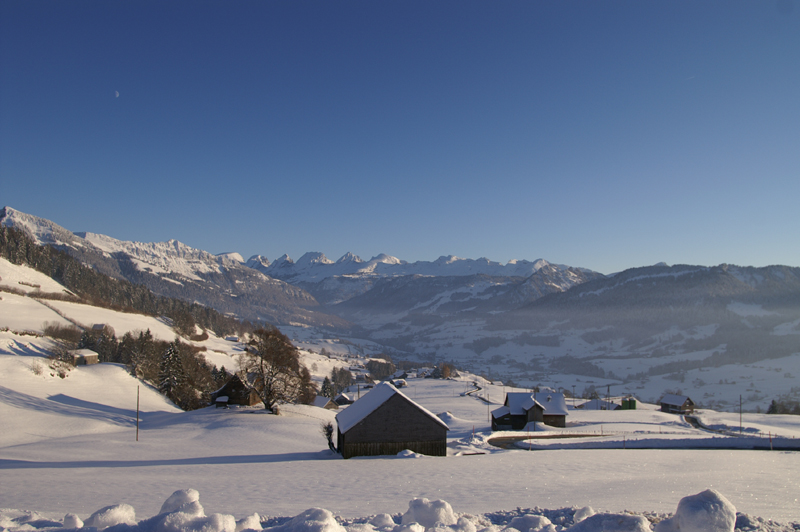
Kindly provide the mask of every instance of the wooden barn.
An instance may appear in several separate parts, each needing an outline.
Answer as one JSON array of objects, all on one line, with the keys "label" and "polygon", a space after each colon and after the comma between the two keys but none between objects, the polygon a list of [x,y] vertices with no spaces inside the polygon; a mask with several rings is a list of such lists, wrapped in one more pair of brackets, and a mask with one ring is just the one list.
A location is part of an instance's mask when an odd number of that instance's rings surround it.
[{"label": "wooden barn", "polygon": [[262,402],[256,392],[250,389],[243,384],[238,375],[234,375],[222,388],[212,393],[211,398],[212,402],[220,406],[231,405],[250,406],[254,406]]},{"label": "wooden barn", "polygon": [[446,436],[449,429],[445,423],[435,415],[410,399],[388,382],[384,382],[375,386],[371,391],[337,414],[337,448],[344,458],[357,456],[394,455],[406,449],[422,454],[436,456],[446,456]]},{"label": "wooden barn", "polygon": [[695,403],[687,396],[672,394],[665,394],[659,402],[662,412],[678,414],[686,414],[694,412]]},{"label": "wooden barn", "polygon": [[523,430],[528,423],[537,422],[556,427],[566,427],[567,405],[563,394],[555,392],[545,392],[534,394],[527,392],[508,392],[503,406],[492,411],[492,430]]}]

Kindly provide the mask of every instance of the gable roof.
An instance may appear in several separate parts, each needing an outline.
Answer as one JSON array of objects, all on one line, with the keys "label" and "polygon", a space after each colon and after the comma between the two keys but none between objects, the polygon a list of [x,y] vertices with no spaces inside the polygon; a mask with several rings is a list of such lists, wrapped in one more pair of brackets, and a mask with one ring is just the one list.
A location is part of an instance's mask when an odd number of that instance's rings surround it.
[{"label": "gable roof", "polygon": [[538,401],[534,399],[533,394],[526,392],[507,392],[504,404],[508,408],[511,415],[523,415],[530,410],[533,406],[537,404],[544,409],[544,406]]},{"label": "gable roof", "polygon": [[546,393],[541,393],[537,394],[537,399],[544,407],[544,415],[568,415],[568,410],[563,393],[553,392],[548,392]]},{"label": "gable roof", "polygon": [[450,429],[441,419],[426,409],[410,399],[388,382],[381,382],[359,399],[335,416],[340,433],[345,433],[364,419],[395,395],[400,396],[448,430]]},{"label": "gable roof", "polygon": [[688,400],[690,404],[694,404],[688,396],[679,395],[673,394],[666,394],[661,398],[660,403],[675,406],[683,406]]},{"label": "gable roof", "polygon": [[318,395],[319,396],[316,396],[312,404],[312,406],[320,407],[321,408],[325,408],[331,401],[331,399],[327,397]]},{"label": "gable roof", "polygon": [[507,392],[504,405],[508,408],[511,415],[523,415],[535,405],[543,409],[545,415],[568,415],[568,410],[563,393],[553,392],[541,392],[534,394],[527,392]]}]

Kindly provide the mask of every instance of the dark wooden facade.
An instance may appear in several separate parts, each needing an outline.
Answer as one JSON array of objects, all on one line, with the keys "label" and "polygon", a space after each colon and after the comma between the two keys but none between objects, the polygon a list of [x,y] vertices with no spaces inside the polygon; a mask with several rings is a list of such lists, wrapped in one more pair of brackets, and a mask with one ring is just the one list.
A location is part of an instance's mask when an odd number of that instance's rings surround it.
[{"label": "dark wooden facade", "polygon": [[213,393],[211,397],[212,403],[216,402],[219,397],[228,397],[227,404],[228,405],[254,406],[262,402],[256,392],[247,388],[241,381],[238,375],[234,375],[223,387]]},{"label": "dark wooden facade", "polygon": [[663,412],[677,414],[689,414],[694,412],[695,404],[688,396],[680,396],[672,394],[667,394],[660,400],[660,410]]},{"label": "dark wooden facade", "polygon": [[446,456],[446,438],[448,427],[400,393],[396,393],[344,433],[338,430],[338,449],[344,458],[359,456],[394,455],[406,449],[422,454],[436,456]]},{"label": "dark wooden facade", "polygon": [[520,414],[513,414],[509,411],[505,411],[500,415],[496,416],[493,412],[492,419],[492,431],[513,430],[522,430],[529,423],[534,421],[544,423],[544,410],[541,405],[535,404],[528,410]]}]

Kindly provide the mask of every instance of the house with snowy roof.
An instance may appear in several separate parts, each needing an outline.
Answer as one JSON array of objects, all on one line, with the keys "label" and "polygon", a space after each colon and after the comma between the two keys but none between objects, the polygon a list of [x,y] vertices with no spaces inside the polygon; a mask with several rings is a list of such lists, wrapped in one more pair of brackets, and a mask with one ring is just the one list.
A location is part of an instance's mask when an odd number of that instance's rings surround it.
[{"label": "house with snowy roof", "polygon": [[406,449],[422,454],[436,456],[446,456],[446,438],[449,428],[441,419],[409,398],[388,382],[382,382],[345,409],[336,414],[337,427],[337,448],[344,458],[357,456],[394,455]]},{"label": "house with snowy roof", "polygon": [[537,422],[556,427],[566,427],[567,405],[563,394],[555,392],[540,393],[518,392],[507,392],[503,406],[492,411],[492,427],[493,431],[504,430],[523,430],[528,423]]},{"label": "house with snowy roof", "polygon": [[695,403],[687,396],[672,394],[665,394],[659,402],[662,412],[678,414],[685,414],[694,412]]},{"label": "house with snowy roof", "polygon": [[339,408],[338,404],[328,397],[317,395],[311,405],[314,406],[325,409],[334,410]]},{"label": "house with snowy roof", "polygon": [[346,393],[342,392],[337,395],[333,400],[336,404],[340,406],[344,406],[352,404],[354,401],[350,395]]}]

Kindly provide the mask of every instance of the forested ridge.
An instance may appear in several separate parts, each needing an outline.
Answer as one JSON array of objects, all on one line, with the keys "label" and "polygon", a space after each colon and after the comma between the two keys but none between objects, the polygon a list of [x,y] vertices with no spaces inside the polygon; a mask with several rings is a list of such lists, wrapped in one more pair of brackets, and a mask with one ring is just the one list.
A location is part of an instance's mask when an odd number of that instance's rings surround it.
[{"label": "forested ridge", "polygon": [[[156,316],[166,316],[172,320],[176,330],[187,336],[193,334],[195,324],[220,336],[235,333],[252,332],[255,327],[251,323],[224,315],[213,309],[199,304],[156,295],[147,288],[124,280],[114,279],[82,264],[65,252],[52,247],[39,245],[23,231],[3,225],[0,229],[0,256],[17,265],[26,265],[52,278],[74,294],[80,302],[126,312],[133,312]],[[59,296],[41,294],[52,297]]]}]

